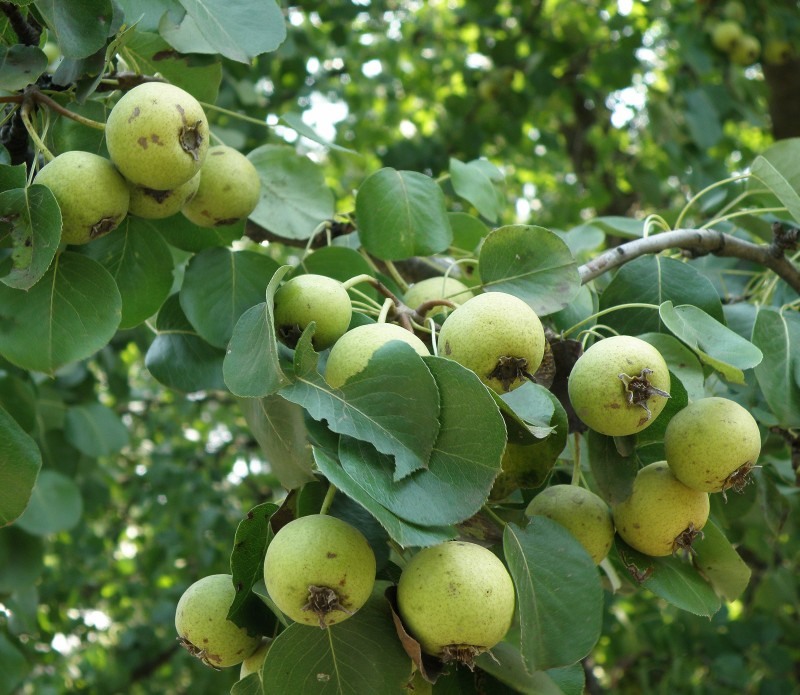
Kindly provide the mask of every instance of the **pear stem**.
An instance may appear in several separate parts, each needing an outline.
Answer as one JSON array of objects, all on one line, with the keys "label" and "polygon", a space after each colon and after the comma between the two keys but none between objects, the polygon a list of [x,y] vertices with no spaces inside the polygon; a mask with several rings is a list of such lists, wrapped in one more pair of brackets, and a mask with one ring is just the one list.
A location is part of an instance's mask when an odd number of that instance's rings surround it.
[{"label": "pear stem", "polygon": [[329,484],[328,489],[321,505],[319,513],[323,515],[328,514],[330,508],[332,504],[337,491],[337,489],[333,484]]}]

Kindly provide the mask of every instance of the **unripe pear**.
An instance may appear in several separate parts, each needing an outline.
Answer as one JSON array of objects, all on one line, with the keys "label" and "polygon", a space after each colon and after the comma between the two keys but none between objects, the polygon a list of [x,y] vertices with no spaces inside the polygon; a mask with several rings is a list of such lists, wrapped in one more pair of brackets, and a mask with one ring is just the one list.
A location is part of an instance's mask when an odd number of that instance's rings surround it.
[{"label": "unripe pear", "polygon": [[261,640],[261,636],[250,636],[247,631],[226,618],[235,596],[235,591],[230,574],[217,574],[207,576],[192,584],[182,595],[177,605],[175,619],[175,625],[181,643],[188,651],[206,664],[215,668],[223,668],[239,664],[256,650]]},{"label": "unripe pear", "polygon": [[639,470],[634,481],[631,496],[611,509],[617,532],[626,543],[639,552],[655,557],[666,556],[683,549],[688,549],[707,521],[710,507],[708,494],[688,487],[676,479],[665,460],[647,465]]},{"label": "unripe pear", "polygon": [[737,0],[730,0],[726,2],[723,8],[723,16],[727,19],[740,23],[744,22],[747,18],[745,5],[741,2]]},{"label": "unripe pear", "polygon": [[140,186],[128,182],[130,197],[129,213],[148,219],[164,219],[180,212],[183,206],[196,194],[200,181],[199,173],[185,183],[172,190],[161,191]]},{"label": "unripe pear", "polygon": [[[403,300],[406,305],[414,309],[427,302],[435,300],[446,299],[457,305],[461,305],[473,296],[472,290],[455,278],[441,276],[424,279],[412,285],[405,294]],[[436,316],[446,316],[453,310],[445,305],[439,305],[431,308],[425,314],[425,318],[430,318]]]},{"label": "unripe pear", "polygon": [[271,645],[271,640],[267,639],[249,656],[241,662],[239,679],[241,680],[253,673],[258,673],[260,677],[261,669]]},{"label": "unripe pear", "polygon": [[269,596],[280,610],[296,622],[324,628],[347,619],[366,603],[373,589],[376,572],[376,563],[373,551],[360,531],[346,522],[335,517],[318,514],[297,518],[281,528],[267,548],[264,564],[264,579]]},{"label": "unripe pear", "polygon": [[326,349],[335,343],[348,329],[352,315],[352,307],[349,295],[341,282],[330,277],[314,274],[304,274],[292,278],[283,284],[277,291],[274,298],[274,319],[277,332],[282,341],[293,349],[304,329],[313,321],[316,327],[312,340],[314,348],[318,351]]},{"label": "unripe pear", "polygon": [[209,144],[209,130],[206,116],[200,103],[186,91],[173,85],[160,82],[146,82],[135,87],[123,95],[111,110],[106,123],[105,134],[109,155],[124,177],[135,184],[157,190],[173,190],[196,175],[205,159]]},{"label": "unripe pear", "polygon": [[574,485],[561,484],[548,487],[535,496],[525,511],[528,516],[539,515],[545,516],[555,521],[567,529],[583,546],[597,565],[602,561],[610,550],[614,536],[614,529],[611,511],[605,501],[590,490]]},{"label": "unripe pear", "polygon": [[577,359],[568,378],[568,392],[571,405],[582,422],[595,431],[610,436],[624,436],[637,433],[652,424],[662,411],[669,396],[670,376],[665,360],[656,348],[642,340],[631,336],[614,336],[597,341]]},{"label": "unripe pear", "polygon": [[504,638],[514,618],[515,598],[514,584],[502,561],[489,550],[471,542],[449,541],[419,551],[411,559],[402,572],[397,589],[397,606],[404,625],[408,631],[420,644],[423,651],[445,661],[456,660],[470,665],[476,656],[490,649]]},{"label": "unripe pear", "polygon": [[395,324],[377,323],[358,326],[345,333],[334,345],[331,349],[326,366],[325,379],[332,388],[339,388],[356,375],[365,369],[370,359],[379,348],[393,340],[399,340],[408,344],[422,357],[430,354],[424,343],[413,333]]},{"label": "unripe pear", "polygon": [[259,174],[255,167],[247,157],[233,148],[225,146],[215,146],[208,149],[208,154],[200,172],[200,183],[197,192],[182,209],[183,214],[191,221],[201,227],[210,227],[228,225],[248,217],[258,204],[261,184]]},{"label": "unripe pear", "polygon": [[742,66],[747,66],[752,64],[757,61],[761,52],[761,45],[759,40],[755,37],[748,34],[743,34],[736,42],[730,52],[731,61]]},{"label": "unripe pear", "polygon": [[438,355],[455,361],[476,373],[484,384],[498,393],[505,393],[521,386],[536,372],[544,357],[545,341],[543,327],[536,313],[521,299],[503,292],[487,292],[471,298],[452,312],[443,323],[438,338]]},{"label": "unripe pear", "polygon": [[725,53],[731,52],[744,33],[738,22],[730,20],[726,20],[718,23],[713,27],[711,34],[711,41],[715,48]]},{"label": "unripe pear", "polygon": [[670,420],[664,435],[665,457],[675,477],[689,487],[706,492],[724,491],[732,487],[739,492],[748,482],[748,474],[755,464],[761,450],[761,440],[758,424],[748,410],[732,400],[720,397],[708,397],[693,402],[682,409]]},{"label": "unripe pear", "polygon": [[763,54],[764,61],[772,65],[783,65],[791,59],[793,54],[793,49],[791,44],[787,41],[779,39],[768,39],[765,44]]},{"label": "unripe pear", "polygon": [[69,244],[84,244],[112,231],[122,222],[129,209],[129,194],[126,182],[109,160],[96,154],[80,151],[67,151],[56,157],[43,167],[35,177],[34,183],[45,185],[52,191],[59,205],[62,217],[62,242]]}]

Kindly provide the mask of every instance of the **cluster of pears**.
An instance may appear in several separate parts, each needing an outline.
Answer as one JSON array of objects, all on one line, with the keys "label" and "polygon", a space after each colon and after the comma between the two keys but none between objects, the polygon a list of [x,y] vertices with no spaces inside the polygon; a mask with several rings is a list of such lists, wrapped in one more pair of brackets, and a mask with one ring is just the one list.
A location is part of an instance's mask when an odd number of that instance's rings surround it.
[{"label": "cluster of pears", "polygon": [[203,227],[226,225],[247,217],[256,207],[260,194],[260,180],[257,170],[243,154],[227,146],[210,146],[208,121],[201,104],[181,88],[162,82],[145,82],[125,93],[111,109],[105,127],[105,139],[110,159],[94,153],[74,150],[62,153],[43,166],[33,181],[51,188],[60,208],[62,216],[62,241],[68,244],[85,244],[117,228],[128,213],[144,218],[161,219],[181,212],[192,222]]},{"label": "cluster of pears", "polygon": [[747,10],[744,4],[738,0],[731,0],[722,7],[721,17],[714,18],[709,27],[709,31],[712,43],[715,48],[728,56],[733,63],[743,66],[753,65],[761,56],[765,62],[776,65],[781,65],[789,61],[794,54],[792,44],[783,38],[770,37],[763,46],[757,37],[746,32],[743,28],[743,24],[747,19]]},{"label": "cluster of pears", "polygon": [[[543,514],[565,525],[581,542],[596,562],[600,562],[610,548],[615,531],[632,548],[652,557],[665,556],[689,548],[709,518],[709,493],[743,488],[760,452],[761,442],[757,423],[747,410],[733,400],[720,397],[708,397],[695,400],[675,414],[667,425],[664,436],[665,460],[648,464],[638,471],[629,497],[611,508],[591,491],[564,485],[547,488],[533,499],[527,510],[529,514]],[[579,418],[590,428],[602,434],[619,437],[633,435],[651,425],[662,412],[669,397],[670,377],[666,363],[659,351],[641,339],[629,336],[618,336],[598,341],[579,357],[569,376],[568,391],[571,404]]]},{"label": "cluster of pears", "polygon": [[[473,296],[472,291],[455,279],[435,278],[412,285],[404,299],[409,305],[422,307],[426,316],[445,316],[437,340],[438,355],[454,360],[474,372],[484,384],[498,393],[506,393],[524,384],[538,368],[544,356],[545,340],[543,327],[536,313],[521,299],[503,292],[486,292]],[[329,385],[337,389],[363,370],[376,350],[392,340],[404,341],[423,357],[430,354],[428,347],[417,335],[394,323],[376,323],[350,327],[353,312],[349,296],[342,282],[321,275],[307,274],[294,277],[279,287],[274,299],[274,315],[277,334],[284,343],[293,348],[305,328],[313,321],[316,327],[312,342],[316,351],[330,348],[325,375]],[[456,308],[441,305],[429,306],[442,299]]]},{"label": "cluster of pears", "polygon": [[[397,606],[405,632],[419,642],[421,650],[440,659],[471,664],[475,657],[502,641],[514,619],[515,593],[513,582],[503,563],[490,550],[470,542],[448,541],[416,551],[403,570],[397,586]],[[271,602],[284,615],[299,624],[326,629],[348,619],[361,609],[372,594],[376,578],[376,560],[372,549],[362,533],[344,520],[325,514],[314,514],[296,518],[280,528],[267,548],[263,568],[265,585]],[[180,643],[193,655],[216,669],[240,665],[240,678],[261,670],[272,642],[238,627],[227,616],[236,594],[231,574],[205,576],[190,586],[181,597],[176,608],[175,623]]]}]

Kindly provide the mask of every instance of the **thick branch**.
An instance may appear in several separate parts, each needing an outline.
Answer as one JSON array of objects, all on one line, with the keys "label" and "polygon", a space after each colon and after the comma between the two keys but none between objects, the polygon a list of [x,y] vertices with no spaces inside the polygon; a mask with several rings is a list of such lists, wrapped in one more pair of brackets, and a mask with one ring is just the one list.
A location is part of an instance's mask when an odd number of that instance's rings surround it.
[{"label": "thick branch", "polygon": [[610,270],[643,255],[659,253],[668,249],[682,249],[694,256],[704,255],[709,253],[719,256],[734,257],[759,264],[773,271],[795,290],[800,292],[800,270],[781,253],[776,253],[776,245],[758,245],[712,229],[679,229],[631,241],[604,252],[579,268],[582,285]]}]

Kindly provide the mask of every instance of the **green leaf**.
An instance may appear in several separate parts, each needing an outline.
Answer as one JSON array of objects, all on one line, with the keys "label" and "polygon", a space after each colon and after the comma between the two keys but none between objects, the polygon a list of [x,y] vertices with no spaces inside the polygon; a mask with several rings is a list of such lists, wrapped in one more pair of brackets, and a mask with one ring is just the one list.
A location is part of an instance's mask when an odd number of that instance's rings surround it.
[{"label": "green leaf", "polygon": [[[325,275],[343,282],[359,275],[375,276],[375,272],[366,259],[355,249],[337,246],[326,246],[306,255],[291,273],[291,277],[304,273]],[[362,299],[362,295],[366,294],[376,300],[383,299],[373,287],[365,283],[359,283],[356,288],[360,294],[356,294],[351,287],[349,291],[352,299]]]},{"label": "green leaf", "polygon": [[[710,281],[693,266],[677,260],[649,254],[634,260],[621,267],[601,295],[599,305],[601,310],[633,302],[660,305],[667,300],[675,304],[693,304],[721,323],[724,319],[719,295]],[[602,322],[620,333],[637,336],[646,332],[659,332],[664,330],[657,310],[645,308],[629,308],[611,312],[602,317]]]},{"label": "green leaf", "polygon": [[0,191],[4,191],[17,188],[24,188],[27,183],[27,166],[23,164],[16,165],[0,164]]},{"label": "green leaf", "polygon": [[452,240],[452,232],[445,207],[444,195],[436,182],[428,176],[413,171],[400,171],[386,167],[370,175],[362,183],[356,195],[356,214],[360,239],[365,249],[382,260],[402,260],[418,255],[431,255],[447,250]]},{"label": "green leaf", "polygon": [[186,9],[186,14],[177,26],[171,28],[162,21],[161,34],[180,53],[192,53],[198,49],[194,38],[198,33],[212,50],[236,62],[249,64],[254,57],[277,49],[286,37],[286,28],[283,13],[274,0],[240,0],[233,4],[224,0],[180,0],[181,5]]},{"label": "green leaf", "polygon": [[79,3],[65,4],[56,0],[36,0],[35,4],[50,30],[52,38],[56,41],[64,57],[77,59],[86,58],[97,52],[105,45],[107,37],[112,33],[111,23],[113,15],[111,0],[83,0]]},{"label": "green leaf", "polygon": [[42,50],[36,46],[28,46],[20,44],[10,46],[0,46],[0,89],[11,92],[15,92],[35,82],[48,66],[48,59]]},{"label": "green leaf", "polygon": [[752,368],[761,362],[763,355],[760,349],[734,332],[699,308],[691,305],[673,307],[672,302],[666,301],[659,308],[659,314],[666,327],[677,337],[695,351],[701,361],[717,370],[728,380],[734,383],[744,384],[744,377],[742,370]]},{"label": "green leaf", "polygon": [[630,547],[617,537],[616,542],[617,552],[625,567],[635,567],[638,573],[650,572],[649,577],[640,585],[674,606],[697,615],[711,617],[720,609],[721,602],[711,585],[703,579],[695,568],[688,562],[680,558],[672,556],[654,558],[641,554]]},{"label": "green leaf", "polygon": [[50,190],[46,186],[34,185],[30,187],[6,190],[0,193],[0,218],[11,223],[12,258],[12,268],[8,274],[0,279],[5,284],[13,288],[27,290],[37,283],[46,272],[54,258],[60,242],[61,232],[61,213],[55,198]]},{"label": "green leaf", "polygon": [[738,599],[747,587],[752,573],[750,569],[722,532],[710,519],[704,527],[700,537],[696,538],[692,545],[693,552],[692,559],[695,566],[721,597],[728,601],[732,601]]},{"label": "green leaf", "polygon": [[534,671],[569,665],[586,656],[596,644],[601,634],[602,622],[603,593],[598,570],[583,546],[561,525],[545,517],[536,516],[524,529],[509,523],[505,528],[503,539],[504,554],[516,587],[520,625],[520,644],[522,656],[529,671]]},{"label": "green leaf", "polygon": [[186,55],[177,52],[157,34],[143,31],[135,31],[125,44],[126,54],[133,57],[139,70],[144,74],[160,74],[169,82],[185,90],[201,102],[216,103],[222,76],[222,65],[216,57],[201,57],[196,54]]},{"label": "green leaf", "polygon": [[483,217],[492,222],[497,222],[504,202],[495,187],[493,182],[479,162],[465,163],[451,157],[449,163],[449,169],[453,188],[456,194],[473,205]]},{"label": "green leaf", "polygon": [[257,398],[274,393],[290,382],[283,372],[280,362],[273,315],[274,296],[281,281],[292,266],[282,266],[275,271],[266,288],[267,301],[252,307],[243,313],[235,324],[223,363],[223,375],[227,386],[236,396]]},{"label": "green leaf", "polygon": [[558,402],[548,390],[537,384],[528,381],[520,387],[502,395],[494,394],[494,399],[500,406],[508,427],[508,441],[518,444],[534,444],[549,436],[555,427],[550,424],[557,406]]},{"label": "green leaf", "polygon": [[231,688],[230,695],[263,695],[262,683],[258,673],[250,673],[245,678],[235,682]]},{"label": "green leaf", "polygon": [[326,184],[322,169],[306,157],[299,155],[294,148],[280,145],[264,145],[250,152],[248,158],[258,170],[261,181],[261,193],[258,205],[250,216],[251,220],[278,236],[293,239],[309,239],[322,222],[334,217],[335,207],[333,194]]},{"label": "green leaf", "polygon": [[490,393],[474,373],[450,360],[426,356],[425,363],[435,378],[441,404],[439,433],[427,467],[399,480],[393,478],[390,458],[379,454],[369,444],[347,437],[341,437],[339,455],[344,471],[375,500],[401,518],[418,525],[429,526],[456,524],[473,516],[485,503],[494,481],[498,474],[506,439],[505,425]]},{"label": "green leaf", "polygon": [[264,576],[264,559],[267,547],[274,536],[270,523],[273,514],[279,510],[278,505],[271,503],[262,503],[252,508],[237,527],[230,559],[230,568],[232,579],[236,592],[227,617],[238,626],[247,629],[253,634],[265,634],[267,626],[264,622],[269,613],[263,603],[250,591]]},{"label": "green leaf", "polygon": [[576,263],[566,244],[558,235],[542,227],[523,225],[510,225],[493,230],[485,239],[481,247],[479,258],[479,272],[485,290],[505,292],[516,296],[525,301],[538,315],[543,316],[560,310],[567,306],[578,293],[581,283]]},{"label": "green leaf", "polygon": [[4,674],[0,683],[0,695],[10,695],[16,691],[17,687],[27,676],[31,671],[32,667],[24,655],[4,633],[0,633],[0,673]]},{"label": "green leaf", "polygon": [[25,509],[31,497],[41,465],[41,455],[35,442],[4,409],[0,406],[0,526],[5,526],[19,517]]},{"label": "green leaf", "polygon": [[770,190],[788,210],[793,219],[800,223],[800,167],[798,167],[798,158],[800,154],[800,138],[788,138],[773,145],[755,159],[751,167],[751,174]]},{"label": "green leaf", "polygon": [[228,246],[243,236],[245,221],[240,221],[231,225],[206,228],[197,226],[181,214],[179,214],[160,220],[151,220],[153,227],[159,231],[168,244],[182,250],[192,252],[198,252],[211,247]]},{"label": "green leaf", "polygon": [[26,292],[0,285],[0,353],[13,363],[27,369],[51,373],[63,365],[88,357],[107,344],[117,330],[121,315],[121,298],[114,280],[106,270],[93,260],[72,252],[62,252],[54,261],[42,279]]},{"label": "green leaf", "polygon": [[203,339],[213,346],[223,348],[228,344],[239,317],[248,309],[259,303],[264,296],[269,280],[279,268],[278,264],[268,256],[252,251],[235,251],[225,248],[214,247],[200,252],[190,260],[185,272],[183,284],[179,294],[181,307],[189,321]]},{"label": "green leaf", "polygon": [[25,587],[35,585],[41,575],[44,565],[44,553],[43,542],[39,537],[31,535],[11,525],[0,530],[0,592],[7,594],[12,594]]},{"label": "green leaf", "polygon": [[614,438],[589,430],[586,435],[588,446],[588,453],[591,470],[600,495],[610,504],[615,504],[621,502],[629,497],[633,488],[633,482],[639,467],[636,457],[632,456],[622,456],[615,445]]},{"label": "green leaf", "polygon": [[388,602],[382,595],[387,583],[378,582],[372,596],[363,607],[347,620],[323,630],[299,624],[293,624],[277,636],[270,646],[262,671],[264,693],[301,693],[305,695],[333,695],[337,694],[358,695],[408,695],[405,686],[411,675],[411,663],[396,634]]},{"label": "green leaf", "polygon": [[452,246],[467,252],[471,253],[475,251],[484,238],[489,232],[488,228],[481,220],[467,213],[459,212],[448,212],[448,218],[453,235]]},{"label": "green leaf", "polygon": [[16,522],[17,526],[26,532],[36,535],[46,535],[69,530],[75,527],[80,520],[83,512],[83,501],[80,489],[72,479],[60,473],[44,469],[39,475],[26,510]]},{"label": "green leaf", "polygon": [[754,372],[763,397],[783,428],[800,428],[800,315],[792,311],[780,311],[767,307],[762,307],[758,312],[753,329],[752,343],[763,351],[764,360],[755,367]]},{"label": "green leaf", "polygon": [[178,295],[174,294],[167,299],[159,312],[156,323],[157,336],[150,346],[145,357],[145,366],[158,381],[167,386],[180,391],[189,392],[212,389],[225,390],[222,367],[225,352],[210,345],[201,338],[186,318],[180,306]]},{"label": "green leaf", "polygon": [[114,411],[98,402],[85,405],[69,407],[66,412],[64,429],[67,441],[84,454],[93,457],[108,456],[119,451],[129,443],[128,430]]},{"label": "green leaf", "polygon": [[[364,370],[353,377],[340,389],[331,389],[317,370],[317,357],[310,345],[309,331],[305,331],[295,351],[295,382],[279,391],[281,396],[304,407],[315,420],[325,420],[332,431],[369,442],[380,452],[395,457],[394,479],[399,480],[416,470],[427,467],[439,427],[439,397],[436,382],[420,356],[407,344],[394,340],[377,350]],[[378,381],[381,389],[374,387]]]},{"label": "green leaf", "polygon": [[644,226],[642,220],[620,216],[601,216],[593,219],[569,230],[570,235],[582,236],[590,234],[594,238],[594,232],[599,231],[605,236],[614,236],[631,239],[641,238],[643,236]]},{"label": "green leaf", "polygon": [[425,527],[409,523],[401,519],[377,502],[347,474],[339,463],[320,448],[314,447],[313,454],[318,468],[337,489],[369,512],[401,547],[428,547],[456,537],[458,533],[454,527],[442,526]]},{"label": "green leaf", "polygon": [[478,666],[498,680],[512,688],[514,693],[523,693],[527,695],[584,695],[584,673],[581,664],[575,664],[570,667],[540,671],[528,672],[518,648],[506,642],[502,642],[491,649],[491,653],[483,653],[476,661]]},{"label": "green leaf", "polygon": [[290,490],[298,488],[313,479],[311,450],[308,445],[307,434],[304,422],[303,410],[298,406],[277,395],[260,398],[237,398],[250,431],[260,446],[265,458],[269,462],[271,473],[276,476],[282,487]]},{"label": "green leaf", "polygon": [[690,134],[701,150],[705,151],[717,144],[723,134],[719,113],[708,89],[698,88],[685,91],[684,97],[686,102],[686,109],[684,115]]},{"label": "green leaf", "polygon": [[290,128],[300,135],[312,141],[340,152],[361,156],[358,152],[327,141],[318,134],[302,120],[302,114],[292,112],[288,112],[281,115],[278,119],[281,124]]},{"label": "green leaf", "polygon": [[80,253],[95,260],[107,270],[115,280],[122,299],[122,315],[120,329],[131,328],[140,324],[155,314],[169,295],[173,282],[174,263],[170,249],[156,228],[147,220],[128,215],[114,233],[105,235],[80,248]]},{"label": "green leaf", "polygon": [[0,376],[0,408],[4,408],[25,432],[32,434],[37,427],[37,411],[36,395],[31,383],[15,376],[8,374]]}]

